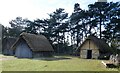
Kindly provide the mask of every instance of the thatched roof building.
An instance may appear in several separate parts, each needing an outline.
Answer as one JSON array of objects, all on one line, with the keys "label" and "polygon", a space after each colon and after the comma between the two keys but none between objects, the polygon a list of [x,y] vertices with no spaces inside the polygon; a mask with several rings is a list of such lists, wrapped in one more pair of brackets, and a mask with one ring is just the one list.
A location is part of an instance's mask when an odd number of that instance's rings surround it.
[{"label": "thatched roof building", "polygon": [[39,56],[37,57],[44,56],[49,56],[53,53],[50,53],[54,51],[52,47],[46,37],[42,35],[38,35],[27,33],[24,33],[20,34],[20,35],[16,42],[13,44],[12,49],[15,50],[15,56],[23,58],[25,58],[23,57],[28,58],[36,57]]},{"label": "thatched roof building", "polygon": [[16,39],[17,38],[9,37],[5,37],[4,39],[3,37],[2,44],[2,53],[5,55],[14,55],[14,52],[11,48],[11,46],[15,43]]},{"label": "thatched roof building", "polygon": [[97,59],[98,58],[102,58],[110,56],[110,55],[112,52],[112,50],[107,43],[106,44],[104,40],[103,42],[103,40],[98,38],[95,36],[89,35],[91,36],[88,36],[82,44],[81,44],[79,48],[80,52],[80,57],[83,58],[89,58],[87,59],[96,58]]}]

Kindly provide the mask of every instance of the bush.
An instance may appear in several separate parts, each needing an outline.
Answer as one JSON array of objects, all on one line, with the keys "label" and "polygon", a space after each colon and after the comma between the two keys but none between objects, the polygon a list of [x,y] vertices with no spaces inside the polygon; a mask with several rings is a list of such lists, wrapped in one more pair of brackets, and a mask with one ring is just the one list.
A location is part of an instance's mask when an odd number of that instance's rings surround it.
[{"label": "bush", "polygon": [[105,55],[101,55],[97,58],[99,59],[104,60],[109,60],[110,56],[109,54],[103,54]]}]

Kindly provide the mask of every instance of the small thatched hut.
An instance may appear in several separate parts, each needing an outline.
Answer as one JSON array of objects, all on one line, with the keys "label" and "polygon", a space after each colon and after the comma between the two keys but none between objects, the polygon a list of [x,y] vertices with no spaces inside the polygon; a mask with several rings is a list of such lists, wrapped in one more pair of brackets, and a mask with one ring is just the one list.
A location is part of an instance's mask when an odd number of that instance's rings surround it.
[{"label": "small thatched hut", "polygon": [[46,37],[42,35],[38,35],[26,33],[24,33],[20,34],[20,35],[16,42],[13,44],[12,49],[15,50],[15,56],[19,58],[29,58],[38,57],[42,57],[46,56],[49,57],[47,56],[52,56],[52,52],[54,51],[52,47]]},{"label": "small thatched hut", "polygon": [[82,58],[93,59],[91,58],[98,59],[99,58],[103,59],[106,58],[104,59],[108,58],[109,59],[110,54],[111,56],[112,50],[107,43],[106,44],[104,40],[103,42],[103,40],[91,35],[89,36],[85,39],[85,40],[80,46],[78,49],[79,49],[80,53],[80,57]]},{"label": "small thatched hut", "polygon": [[14,51],[11,49],[10,49],[13,44],[15,43],[16,39],[16,38],[9,37],[5,37],[4,39],[3,37],[2,44],[2,53],[5,55],[14,55]]}]

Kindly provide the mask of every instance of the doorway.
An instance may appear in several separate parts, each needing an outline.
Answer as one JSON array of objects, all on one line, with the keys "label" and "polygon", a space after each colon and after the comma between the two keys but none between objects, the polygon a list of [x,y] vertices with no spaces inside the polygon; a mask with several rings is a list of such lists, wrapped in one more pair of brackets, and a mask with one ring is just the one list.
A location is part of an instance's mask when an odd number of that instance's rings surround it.
[{"label": "doorway", "polygon": [[87,50],[87,59],[91,59],[92,57],[92,50]]}]

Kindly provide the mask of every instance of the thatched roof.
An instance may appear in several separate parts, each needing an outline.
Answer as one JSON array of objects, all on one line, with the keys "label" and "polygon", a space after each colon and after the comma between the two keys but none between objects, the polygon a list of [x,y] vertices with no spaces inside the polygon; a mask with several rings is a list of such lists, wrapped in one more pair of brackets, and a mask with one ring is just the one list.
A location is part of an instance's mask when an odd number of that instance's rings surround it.
[{"label": "thatched roof", "polygon": [[104,53],[105,52],[111,52],[112,50],[110,46],[109,48],[109,46],[105,41],[101,39],[96,37],[96,36],[91,35],[87,37],[84,42],[80,45],[79,50],[85,43],[86,42],[89,40],[93,41],[99,49],[99,51]]},{"label": "thatched roof", "polygon": [[52,47],[46,37],[42,35],[38,35],[22,32],[24,33],[21,33],[19,37],[15,43],[13,44],[12,49],[15,49],[20,40],[22,40],[23,39],[28,45],[32,51],[54,51]]},{"label": "thatched roof", "polygon": [[[15,43],[16,39],[17,38],[9,37],[5,37],[4,39],[3,37],[2,44],[2,49],[10,49],[11,46]],[[8,47],[8,45],[9,45],[9,46]]]}]

